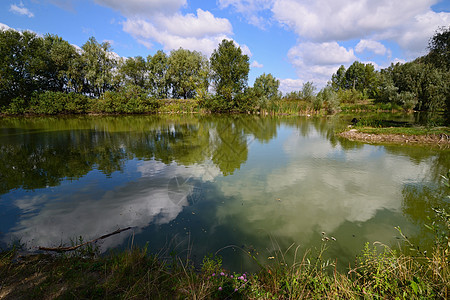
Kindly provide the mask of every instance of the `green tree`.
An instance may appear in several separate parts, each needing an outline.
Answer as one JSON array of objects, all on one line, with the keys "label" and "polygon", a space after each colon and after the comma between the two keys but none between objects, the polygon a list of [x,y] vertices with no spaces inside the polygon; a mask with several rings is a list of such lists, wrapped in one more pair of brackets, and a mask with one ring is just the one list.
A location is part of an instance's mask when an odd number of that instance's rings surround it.
[{"label": "green tree", "polygon": [[255,82],[253,87],[255,91],[257,96],[261,97],[263,96],[271,100],[275,99],[280,98],[280,94],[278,89],[280,84],[280,81],[272,76],[272,74],[267,74],[267,76],[264,72],[263,74],[256,78]]},{"label": "green tree", "polygon": [[148,56],[147,61],[149,73],[149,78],[150,82],[149,85],[152,96],[159,99],[168,98],[169,86],[167,78],[168,64],[168,59],[166,54],[162,51],[158,50],[156,54],[152,56]]},{"label": "green tree", "polygon": [[316,88],[313,83],[308,81],[309,82],[304,83],[302,87],[301,95],[302,99],[308,102],[312,103],[313,99],[314,101],[315,96],[314,91],[315,93]]},{"label": "green tree", "polygon": [[113,89],[113,74],[112,70],[117,66],[117,62],[113,56],[112,56],[110,44],[106,42],[99,44],[93,36],[82,46],[81,60],[85,78],[84,88],[87,93],[98,97],[106,91]]},{"label": "green tree", "polygon": [[362,62],[355,61],[347,70],[345,73],[345,81],[344,85],[345,89],[355,89],[361,92],[362,92],[365,86],[364,84],[365,80],[365,75],[366,71],[365,68],[365,64],[361,63]]},{"label": "green tree", "polygon": [[119,74],[120,80],[123,84],[127,85],[131,85],[138,86],[142,88],[147,87],[148,76],[147,63],[143,57],[138,56],[136,57],[130,57],[125,60],[119,67]]},{"label": "green tree", "polygon": [[7,106],[12,99],[19,97],[27,99],[31,96],[32,92],[39,89],[39,79],[41,75],[41,71],[45,64],[44,60],[43,39],[39,37],[34,33],[28,31],[20,32],[13,30],[7,30],[5,31],[0,31],[0,106]]},{"label": "green tree", "polygon": [[212,79],[216,93],[226,102],[231,103],[235,97],[243,92],[247,84],[250,67],[249,62],[249,56],[242,54],[242,50],[234,45],[233,41],[226,40],[224,39],[214,51],[210,59],[210,63],[212,74]]},{"label": "green tree", "polygon": [[55,35],[48,34],[44,36],[43,43],[43,49],[45,54],[43,56],[43,64],[41,70],[41,76],[39,78],[41,89],[43,90],[61,92],[68,91],[69,75],[69,70],[73,61],[77,56],[76,49],[66,41]]},{"label": "green tree", "polygon": [[340,89],[344,89],[346,88],[345,83],[345,77],[346,69],[342,64],[337,71],[332,76],[332,86],[335,91],[337,91]]},{"label": "green tree", "polygon": [[442,27],[438,29],[434,35],[430,40],[428,45],[429,53],[426,57],[426,61],[433,64],[437,68],[441,68],[447,71],[450,71],[450,26],[448,27]]},{"label": "green tree", "polygon": [[167,76],[171,85],[172,97],[175,98],[182,98],[186,99],[195,97],[196,93],[196,89],[200,88],[207,89],[208,85],[208,78],[207,76],[208,72],[204,70],[208,64],[206,57],[199,52],[195,51],[191,51],[180,48],[180,49],[172,51],[168,59],[168,65]]}]

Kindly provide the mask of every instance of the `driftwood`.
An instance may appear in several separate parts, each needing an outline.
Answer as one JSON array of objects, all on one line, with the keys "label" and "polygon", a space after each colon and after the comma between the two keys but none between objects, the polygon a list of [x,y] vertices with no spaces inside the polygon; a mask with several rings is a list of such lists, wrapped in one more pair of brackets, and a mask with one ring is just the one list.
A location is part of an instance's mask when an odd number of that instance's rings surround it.
[{"label": "driftwood", "polygon": [[96,242],[96,241],[107,238],[113,235],[115,235],[124,231],[131,229],[133,227],[128,227],[123,229],[119,229],[111,233],[107,234],[95,239],[83,243],[75,246],[69,247],[53,247],[55,248],[49,247],[38,247],[39,250],[49,251],[62,252],[72,251],[77,249],[85,245]]}]

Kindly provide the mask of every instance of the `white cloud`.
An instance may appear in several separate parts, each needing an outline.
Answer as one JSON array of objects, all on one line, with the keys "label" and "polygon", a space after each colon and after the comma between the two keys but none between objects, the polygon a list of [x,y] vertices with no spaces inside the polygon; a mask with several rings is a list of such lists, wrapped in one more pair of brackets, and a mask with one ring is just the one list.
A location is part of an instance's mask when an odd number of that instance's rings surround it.
[{"label": "white cloud", "polygon": [[199,51],[205,54],[210,55],[220,42],[224,39],[229,39],[229,36],[233,34],[231,24],[227,19],[221,18],[216,18],[212,13],[197,8],[196,15],[192,14],[183,15],[178,12],[168,15],[160,13],[153,15],[150,19],[142,18],[129,18],[123,22],[123,30],[136,38],[138,42],[149,48],[153,46],[153,41],[161,44],[166,51],[181,48]]},{"label": "white cloud", "polygon": [[[434,0],[396,1],[386,0],[359,0],[355,1],[343,0],[323,0],[311,1],[289,0],[276,0],[272,10],[276,20],[302,37],[316,42],[341,41],[354,39],[373,40],[389,39],[398,43],[403,50],[409,53],[413,57],[424,53],[428,40],[439,26],[447,26],[450,22],[450,13],[446,12],[437,13],[432,11],[430,7],[438,1]],[[379,55],[390,55],[389,51],[384,51],[380,45],[367,44],[372,48],[365,48]],[[364,45],[359,45],[362,49]]]},{"label": "white cloud", "polygon": [[34,15],[30,10],[25,7],[24,6],[22,2],[21,1],[18,5],[14,4],[11,4],[10,9],[10,11],[16,14],[28,16],[30,18],[34,17]]},{"label": "white cloud", "polygon": [[152,45],[152,41],[154,41],[161,44],[166,51],[181,48],[199,51],[205,54],[211,54],[213,51],[222,40],[228,38],[225,34],[208,35],[201,37],[192,37],[180,35],[168,31],[164,28],[153,24],[148,21],[141,19],[129,19],[123,23],[123,30],[133,36],[142,44],[148,47]]},{"label": "white cloud", "polygon": [[169,17],[160,15],[155,19],[155,23],[161,28],[167,31],[168,34],[176,35],[182,37],[190,37],[201,38],[207,36],[211,36],[227,34],[232,34],[232,28],[231,24],[227,19],[214,17],[209,11],[205,11],[201,9],[197,9],[197,17],[193,14],[182,15],[179,13]]},{"label": "white cloud", "polygon": [[306,43],[302,43],[290,49],[288,53],[289,58],[294,60],[302,60],[302,63],[308,65],[324,65],[341,64],[351,62],[356,59],[356,58],[352,49],[348,50],[341,46],[336,42],[315,43],[307,42]]},{"label": "white cloud", "polygon": [[295,46],[289,50],[288,57],[291,63],[295,68],[299,77],[306,81],[312,81],[320,86],[324,86],[341,64],[347,65],[357,59],[352,48],[348,50],[341,46],[336,42],[317,43],[307,42]]},{"label": "white cloud", "polygon": [[280,82],[279,90],[283,93],[289,93],[289,92],[301,90],[302,86],[304,82],[302,79],[288,79],[290,78],[283,79],[277,78]]},{"label": "white cloud", "polygon": [[378,41],[368,40],[363,39],[356,45],[355,50],[357,53],[361,53],[367,50],[368,51],[372,52],[378,55],[385,55],[387,51],[386,47]]},{"label": "white cloud", "polygon": [[281,23],[292,29],[301,36],[309,38],[316,41],[347,40],[364,36],[383,31],[409,23],[414,17],[427,10],[436,1],[428,0],[404,1],[378,0],[374,1],[360,0],[355,1],[341,0],[325,0],[309,1],[287,0],[276,0],[273,9],[274,16]]},{"label": "white cloud", "polygon": [[432,37],[437,28],[443,26],[450,24],[450,13],[437,13],[430,11],[426,12],[426,13],[415,16],[409,23],[405,24],[399,28],[394,29],[381,34],[378,36],[384,37],[383,36],[394,40],[399,44],[401,48],[405,50],[410,58],[414,58],[420,55],[424,55],[427,51],[428,40]]},{"label": "white cloud", "polygon": [[5,24],[1,23],[0,24],[0,30],[4,31],[12,29],[10,27]]},{"label": "white cloud", "polygon": [[255,60],[251,63],[250,67],[253,68],[263,68],[263,64],[261,64]]}]

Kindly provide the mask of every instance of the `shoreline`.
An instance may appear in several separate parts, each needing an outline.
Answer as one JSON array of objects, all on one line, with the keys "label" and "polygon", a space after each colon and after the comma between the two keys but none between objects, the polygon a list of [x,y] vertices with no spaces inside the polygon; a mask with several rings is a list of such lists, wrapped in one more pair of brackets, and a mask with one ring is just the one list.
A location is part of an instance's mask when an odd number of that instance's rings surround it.
[{"label": "shoreline", "polygon": [[357,129],[351,129],[337,134],[339,136],[345,138],[351,141],[361,142],[375,144],[386,144],[409,145],[429,145],[450,148],[450,136],[444,133],[438,134],[420,134],[394,133],[369,133],[360,131]]}]

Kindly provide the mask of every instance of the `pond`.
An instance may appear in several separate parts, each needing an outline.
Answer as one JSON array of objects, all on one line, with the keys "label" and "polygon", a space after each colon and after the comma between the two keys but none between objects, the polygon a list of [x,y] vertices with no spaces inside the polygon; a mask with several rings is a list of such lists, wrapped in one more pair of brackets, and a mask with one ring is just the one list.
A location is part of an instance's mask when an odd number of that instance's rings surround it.
[{"label": "pond", "polygon": [[[191,258],[197,265],[207,253],[222,255],[225,266],[236,271],[250,271],[258,268],[253,256],[262,264],[285,252],[286,257],[292,259],[296,247],[301,254],[308,249],[317,249],[326,243],[328,258],[338,258],[338,264],[344,267],[353,262],[365,243],[378,241],[394,247],[400,241],[396,225],[413,241],[431,241],[431,235],[424,226],[434,207],[449,204],[440,177],[450,169],[450,151],[425,147],[368,145],[339,138],[333,133],[349,124],[351,118],[337,116],[328,118],[235,116],[150,115],[146,116],[93,116],[49,118],[4,118],[0,120],[0,248],[17,243],[34,252],[38,246],[51,247],[76,243],[80,236],[85,240],[93,239],[121,228],[133,228],[98,242],[101,251],[148,245],[149,250],[162,256],[178,255]],[[331,238],[328,242],[321,241],[324,236]]]}]

